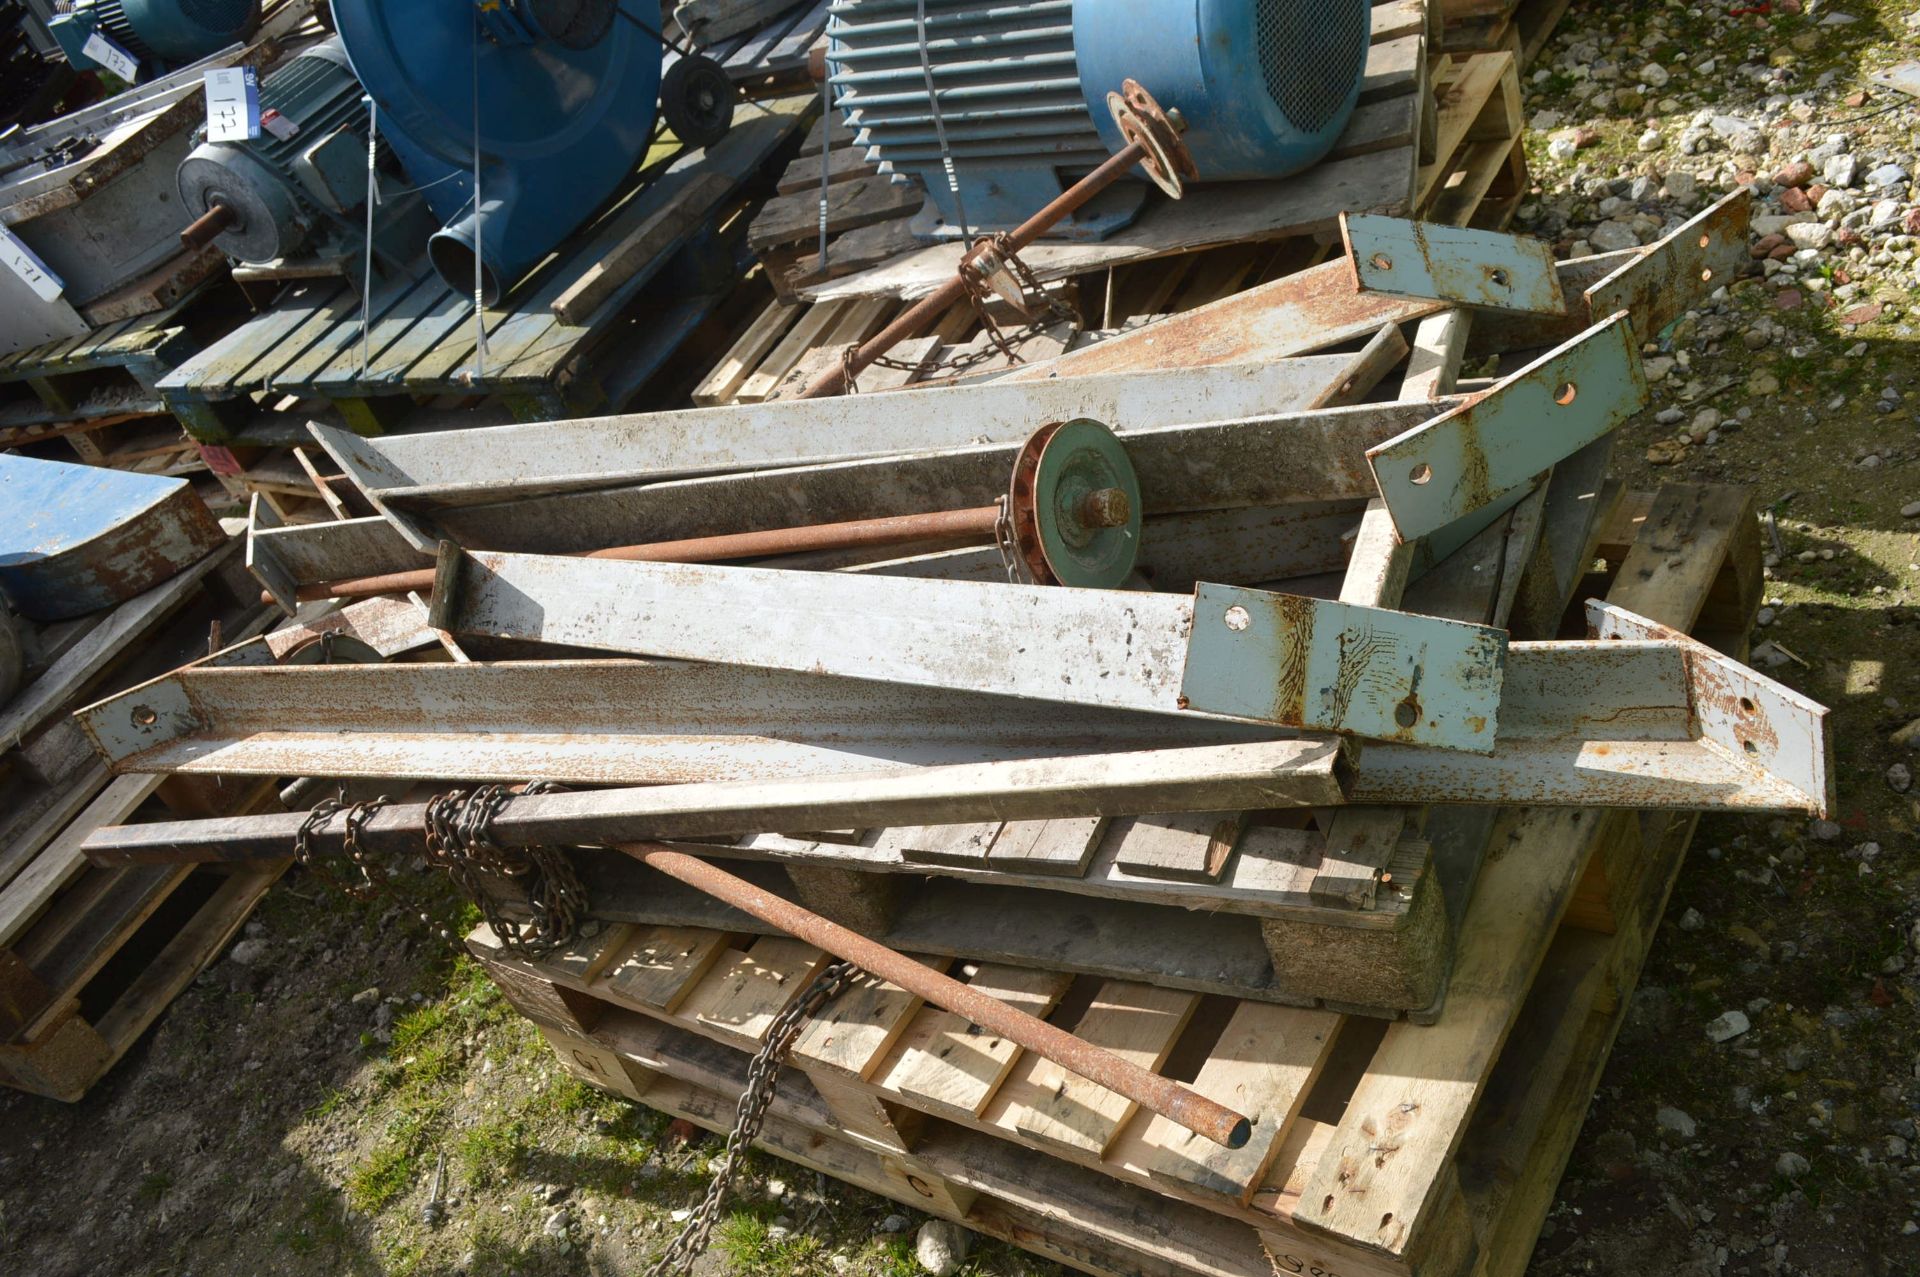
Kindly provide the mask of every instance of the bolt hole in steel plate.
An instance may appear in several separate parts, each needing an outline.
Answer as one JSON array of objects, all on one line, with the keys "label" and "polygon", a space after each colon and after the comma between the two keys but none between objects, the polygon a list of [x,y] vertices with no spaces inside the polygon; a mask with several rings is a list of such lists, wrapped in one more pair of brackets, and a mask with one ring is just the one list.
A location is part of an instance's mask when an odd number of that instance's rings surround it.
[{"label": "bolt hole in steel plate", "polygon": [[1491,282],[1499,287],[1511,290],[1511,278],[1508,272],[1501,268],[1491,268],[1488,273]]},{"label": "bolt hole in steel plate", "polygon": [[1555,402],[1562,406],[1571,405],[1577,397],[1578,389],[1576,384],[1570,381],[1562,384],[1555,392],[1554,397]]},{"label": "bolt hole in steel plate", "polygon": [[1429,464],[1423,462],[1415,465],[1409,476],[1411,482],[1416,485],[1424,485],[1430,483],[1433,477],[1433,470]]},{"label": "bolt hole in steel plate", "polygon": [[1393,259],[1388,253],[1378,252],[1371,257],[1370,262],[1375,269],[1382,271],[1388,271],[1392,269]]},{"label": "bolt hole in steel plate", "polygon": [[1138,555],[1142,528],[1142,504],[1137,476],[1122,444],[1105,425],[1085,418],[1043,427],[1028,440],[1015,463],[1009,506],[1017,551],[1035,582],[1090,588],[1119,588],[1132,572]]},{"label": "bolt hole in steel plate", "polygon": [[158,716],[156,711],[149,706],[142,705],[132,708],[131,717],[136,726],[151,727],[157,722]]}]

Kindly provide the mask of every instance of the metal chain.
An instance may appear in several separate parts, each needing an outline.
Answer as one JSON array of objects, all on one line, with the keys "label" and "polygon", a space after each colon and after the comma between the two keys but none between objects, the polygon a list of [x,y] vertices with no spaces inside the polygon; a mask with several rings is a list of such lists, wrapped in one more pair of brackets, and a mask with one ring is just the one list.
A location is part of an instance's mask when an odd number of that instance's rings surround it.
[{"label": "metal chain", "polygon": [[1001,495],[997,501],[997,512],[994,528],[995,542],[1003,563],[1008,582],[1015,585],[1032,583],[1021,556],[1017,551],[1017,541],[1011,520],[1011,499],[1009,495]]},{"label": "metal chain", "polygon": [[[346,804],[343,790],[339,796],[323,800],[312,809],[295,836],[295,859],[322,883],[356,900],[369,901],[391,890],[391,877],[384,866],[361,847],[360,836],[366,824],[379,809],[390,801],[385,795],[366,802]],[[315,837],[335,816],[345,812],[343,851],[362,877],[360,882],[349,882],[322,861],[314,844]]]},{"label": "metal chain", "polygon": [[748,1080],[737,1107],[736,1116],[703,1199],[661,1256],[646,1270],[642,1277],[672,1277],[687,1274],[708,1245],[709,1237],[728,1192],[741,1167],[745,1153],[758,1135],[776,1091],[779,1073],[806,1023],[865,972],[851,962],[839,961],[827,967],[808,989],[775,1017],[760,1048],[748,1066]]},{"label": "metal chain", "polygon": [[[448,872],[479,908],[491,929],[507,950],[529,958],[542,958],[571,942],[586,908],[585,891],[564,849],[544,846],[504,848],[491,837],[493,818],[513,800],[514,792],[506,785],[490,784],[471,791],[454,790],[430,800],[425,816],[428,863]],[[498,882],[523,881],[532,914],[524,923],[507,918],[486,886],[489,878]],[[555,791],[558,786],[538,781],[523,790],[527,795]]]},{"label": "metal chain", "polygon": [[[959,271],[968,299],[988,331],[994,347],[976,350],[961,349],[944,360],[902,361],[882,354],[873,358],[868,366],[927,375],[943,372],[961,373],[1000,354],[1015,365],[1026,362],[1017,348],[1062,320],[1077,329],[1085,326],[1078,308],[1058,296],[1047,296],[1032,268],[1009,249],[1007,235],[994,235],[992,243],[1021,286],[1023,294],[1046,302],[1042,314],[1009,335],[993,318],[985,302],[994,294],[977,271],[964,263]],[[861,344],[855,341],[840,352],[845,394],[859,394],[853,363]]]}]

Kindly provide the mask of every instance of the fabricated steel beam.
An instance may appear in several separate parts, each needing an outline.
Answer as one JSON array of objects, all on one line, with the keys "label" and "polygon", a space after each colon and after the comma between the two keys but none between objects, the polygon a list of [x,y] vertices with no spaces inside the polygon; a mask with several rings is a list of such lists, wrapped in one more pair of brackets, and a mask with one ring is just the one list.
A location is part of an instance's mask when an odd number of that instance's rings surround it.
[{"label": "fabricated steel beam", "polygon": [[417,512],[702,475],[903,454],[993,442],[1019,444],[1046,423],[1090,416],[1120,431],[1178,423],[1242,419],[1323,405],[1338,391],[1355,361],[1349,354],[1173,371],[1134,372],[1061,379],[1017,387],[991,383],[914,391],[909,395],[857,395],[822,401],[795,400],[368,438],[314,422],[310,432],[379,510]]},{"label": "fabricated steel beam", "polygon": [[[433,519],[446,536],[468,547],[566,554],[625,544],[964,508],[991,503],[1005,493],[1021,442],[968,445],[907,455],[709,476],[437,510]],[[1378,493],[1365,456],[1367,447],[1393,438],[1467,400],[1457,396],[1420,404],[1392,403],[1292,412],[1119,431],[1135,471],[1141,475],[1144,512],[1149,515],[1372,498]],[[267,588],[286,606],[300,585],[376,572],[411,570],[430,563],[430,559],[383,519],[279,528],[265,511],[256,510],[248,559]],[[904,417],[917,398],[896,399]]]},{"label": "fabricated steel beam", "polygon": [[[222,655],[239,667],[191,666],[80,711],[79,721],[116,772],[272,775],[307,774],[442,780],[673,786],[685,795],[702,788],[722,805],[740,800],[731,783],[855,784],[866,774],[918,775],[928,783],[919,805],[849,815],[846,826],[1013,818],[1003,806],[1027,801],[1021,793],[984,789],[966,817],[950,817],[945,776],[958,766],[1025,764],[1062,775],[1120,759],[1162,761],[1154,797],[1056,791],[1035,818],[1144,814],[1205,777],[1180,770],[1209,751],[1287,745],[1275,729],[797,673],[669,662],[597,661],[265,667],[258,643]],[[1833,803],[1829,739],[1822,707],[1685,636],[1616,609],[1590,604],[1594,641],[1510,644],[1497,740],[1491,757],[1376,744],[1365,749],[1352,790],[1353,802],[1827,811]],[[1222,809],[1277,807],[1277,778],[1240,772],[1244,784],[1209,784]],[[749,805],[733,833],[811,827]]]},{"label": "fabricated steel beam", "polygon": [[[493,836],[515,845],[603,845],[640,840],[703,838],[759,832],[1055,818],[1065,811],[1139,815],[1169,812],[1338,805],[1349,780],[1345,749],[1338,741],[1282,740],[938,767],[816,780],[780,778],[517,796],[494,818]],[[124,864],[270,860],[287,857],[306,813],[118,826],[90,834],[83,849],[94,864]],[[412,855],[423,846],[425,803],[383,807],[361,827],[361,842],[369,851]],[[338,837],[346,831],[343,817],[323,825],[320,836]]]},{"label": "fabricated steel beam", "polygon": [[1649,390],[1632,326],[1624,312],[1598,325],[1508,377],[1489,390],[1394,439],[1369,449],[1367,457],[1401,540],[1410,541],[1442,529],[1527,484],[1559,462],[1618,427],[1647,405]]},{"label": "fabricated steel beam", "polygon": [[1215,714],[1283,726],[1478,752],[1491,750],[1497,723],[1504,633],[1486,627],[1301,597],[1201,584],[1194,596],[760,569],[464,552],[448,544],[436,572],[432,624],[448,632],[996,694],[1064,704],[1178,715]]},{"label": "fabricated steel beam", "polygon": [[1560,285],[1551,245],[1538,239],[1369,214],[1342,213],[1341,228],[1356,287],[1361,291],[1440,300],[1462,306],[1564,316],[1569,309]]}]

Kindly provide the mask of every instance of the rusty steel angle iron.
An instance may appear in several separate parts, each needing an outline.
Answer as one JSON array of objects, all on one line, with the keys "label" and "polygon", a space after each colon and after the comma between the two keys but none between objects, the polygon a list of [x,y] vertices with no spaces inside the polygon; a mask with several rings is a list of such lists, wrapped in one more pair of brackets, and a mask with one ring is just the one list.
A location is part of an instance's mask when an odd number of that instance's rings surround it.
[{"label": "rusty steel angle iron", "polygon": [[1568,312],[1550,244],[1530,238],[1370,214],[1341,214],[1341,228],[1358,290],[1438,300],[1461,306],[1561,315]]},{"label": "rusty steel angle iron", "polygon": [[[1191,791],[1240,808],[1281,805],[1287,779],[1243,766],[1271,744],[1291,764],[1300,745],[1278,729],[1206,719],[1065,706],[1012,697],[728,666],[618,660],[318,666],[276,666],[270,644],[246,644],[81,710],[78,721],[116,772],[269,775],[296,774],[680,787],[682,808],[742,801],[730,784],[810,781],[855,784],[864,775],[920,773],[924,788],[887,810],[913,824],[1005,817],[1001,804],[1027,801],[995,784],[1028,784],[1052,795],[1028,810],[1045,817],[1122,815],[1183,808]],[[1592,604],[1596,639],[1585,643],[1511,643],[1494,752],[1487,758],[1378,742],[1363,751],[1353,801],[1827,811],[1833,800],[1825,709],[1691,639],[1616,609]],[[1052,780],[1108,764],[1147,768],[1156,757],[1161,769],[1136,772],[1140,793],[1062,791]],[[972,767],[979,801],[955,809],[945,777]],[[753,809],[750,798],[737,833],[780,827],[777,807]],[[877,809],[849,818],[853,826],[877,823]]]},{"label": "rusty steel angle iron", "polygon": [[1493,502],[1619,426],[1647,404],[1648,388],[1630,321],[1621,313],[1549,353],[1483,393],[1396,438],[1369,449],[1368,459],[1401,539],[1411,540],[1433,533]]},{"label": "rusty steel angle iron", "polygon": [[[959,446],[902,456],[743,472],[584,492],[564,493],[434,512],[440,530],[462,544],[559,555],[625,544],[965,508],[994,502],[1003,494],[1022,445],[1017,441]],[[1142,484],[1143,512],[1148,516],[1373,497],[1378,494],[1365,456],[1366,447],[1395,437],[1466,400],[1455,396],[1425,404],[1383,403],[1152,427],[1118,432]],[[372,573],[417,568],[431,562],[394,529],[369,519],[289,527],[268,527],[266,510],[257,510],[249,549],[267,588],[290,598],[299,585]]]},{"label": "rusty steel angle iron", "polygon": [[[465,552],[448,545],[438,566],[432,624],[448,632],[998,694],[1057,703],[1180,715],[1209,713],[1309,730],[1382,737],[1431,747],[1486,752],[1497,721],[1503,632],[1465,623],[1249,591],[1235,594],[1195,640],[1195,598],[1178,595],[743,568]],[[1310,695],[1287,690],[1302,668],[1336,686]],[[1234,690],[1244,686],[1282,689],[1266,700]],[[1429,708],[1407,715],[1425,697]]]},{"label": "rusty steel angle iron", "polygon": [[1596,322],[1624,310],[1643,339],[1652,340],[1684,312],[1700,304],[1709,294],[1731,284],[1748,257],[1752,197],[1748,189],[1742,188],[1720,200],[1675,231],[1644,250],[1638,258],[1586,289],[1587,314]]},{"label": "rusty steel angle iron", "polygon": [[1044,424],[1088,416],[1120,431],[1179,423],[1240,419],[1312,406],[1339,388],[1352,368],[1350,356],[1330,355],[1171,372],[1153,371],[1058,379],[1019,387],[994,383],[812,401],[783,401],[368,438],[315,422],[310,432],[379,510],[424,512],[451,506],[490,504],[554,493],[621,486],[671,478],[921,452],[991,442],[1019,444]]}]

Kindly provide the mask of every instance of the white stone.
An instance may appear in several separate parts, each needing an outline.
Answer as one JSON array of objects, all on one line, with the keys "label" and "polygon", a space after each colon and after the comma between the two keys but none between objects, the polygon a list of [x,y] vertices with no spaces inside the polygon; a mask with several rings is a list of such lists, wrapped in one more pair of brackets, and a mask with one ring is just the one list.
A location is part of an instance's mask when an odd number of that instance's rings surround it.
[{"label": "white stone", "polygon": [[1698,193],[1698,183],[1694,175],[1684,171],[1675,171],[1667,174],[1665,180],[1665,188],[1669,196],[1684,203],[1690,203]]},{"label": "white stone", "polygon": [[1799,248],[1811,250],[1823,249],[1831,245],[1834,234],[1833,228],[1817,222],[1803,222],[1787,227],[1785,232],[1789,240]]},{"label": "white stone", "polygon": [[1706,1025],[1705,1033],[1709,1040],[1716,1043],[1723,1043],[1745,1034],[1751,1027],[1750,1020],[1744,1012],[1737,1010],[1728,1010]]},{"label": "white stone", "polygon": [[1680,1109],[1670,1106],[1660,1106],[1656,1113],[1656,1124],[1662,1129],[1685,1139],[1693,1138],[1697,1130],[1697,1123],[1692,1117]]},{"label": "white stone", "polygon": [[1612,252],[1637,247],[1641,242],[1639,236],[1630,225],[1615,221],[1608,221],[1598,224],[1588,237],[1594,249],[1600,252]]},{"label": "white stone", "polygon": [[1826,161],[1822,169],[1822,177],[1829,186],[1848,187],[1852,186],[1857,178],[1858,162],[1855,156],[1847,152],[1842,152],[1831,157]]},{"label": "white stone", "polygon": [[1810,1164],[1806,1158],[1797,1153],[1785,1152],[1777,1159],[1775,1169],[1778,1174],[1787,1179],[1798,1179],[1810,1170]]},{"label": "white stone", "polygon": [[268,946],[264,941],[257,939],[243,939],[234,945],[228,955],[233,962],[243,966],[248,966],[258,962],[267,955]]},{"label": "white stone", "polygon": [[949,1221],[934,1219],[921,1226],[916,1241],[916,1258],[921,1267],[933,1277],[950,1277],[959,1270],[970,1248],[972,1237],[968,1231]]},{"label": "white stone", "polygon": [[1656,89],[1664,87],[1668,84],[1671,78],[1670,73],[1658,63],[1650,62],[1640,68],[1636,77],[1640,83]]},{"label": "white stone", "polygon": [[1895,163],[1885,163],[1868,172],[1866,180],[1868,186],[1877,188],[1897,185],[1906,181],[1909,175],[1906,169]]}]

